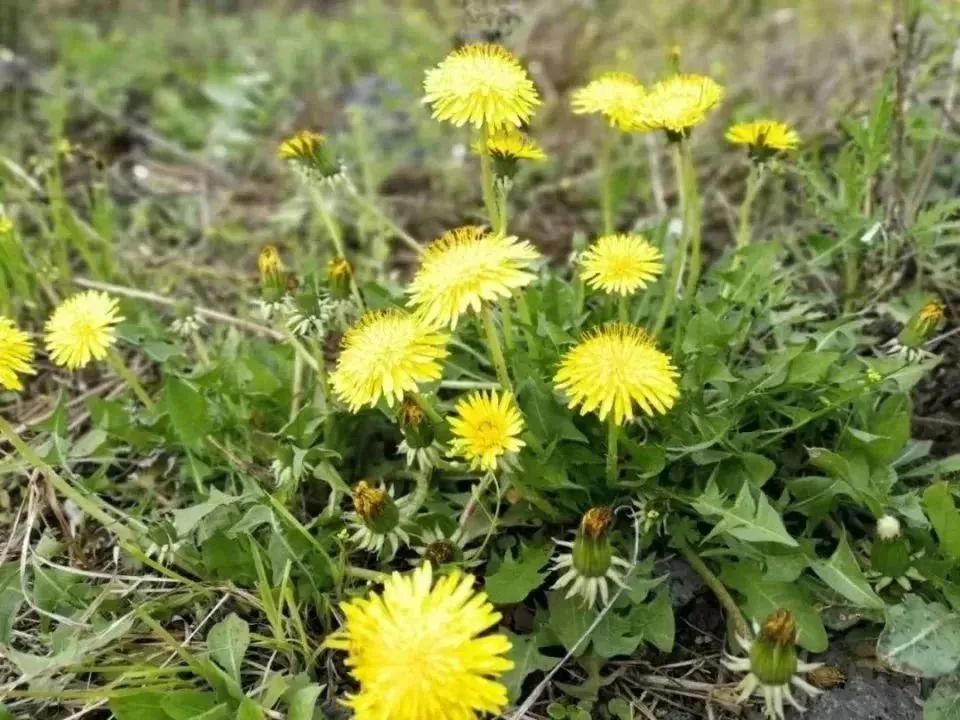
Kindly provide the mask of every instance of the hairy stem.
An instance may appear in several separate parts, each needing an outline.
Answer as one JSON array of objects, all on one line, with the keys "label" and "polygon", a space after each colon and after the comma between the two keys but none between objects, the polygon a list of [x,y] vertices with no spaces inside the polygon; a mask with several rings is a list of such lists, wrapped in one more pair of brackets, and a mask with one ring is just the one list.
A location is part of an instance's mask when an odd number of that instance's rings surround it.
[{"label": "hairy stem", "polygon": [[746,247],[751,239],[751,210],[758,192],[764,182],[764,175],[761,167],[755,162],[751,162],[750,169],[746,182],[746,187],[744,199],[739,211],[738,226],[736,238],[737,249]]},{"label": "hairy stem", "polygon": [[614,486],[618,477],[619,472],[618,463],[618,442],[620,429],[614,418],[612,411],[608,418],[608,435],[606,465],[606,478],[608,487]]},{"label": "hairy stem", "polygon": [[499,381],[504,390],[511,391],[512,389],[505,359],[499,336],[496,328],[492,309],[485,304],[481,312],[481,317],[491,358]]},{"label": "hairy stem", "polygon": [[674,544],[689,564],[701,577],[717,598],[723,608],[728,614],[734,625],[736,632],[741,636],[745,638],[749,637],[749,625],[729,591],[690,546],[684,538],[678,536],[674,540]]}]

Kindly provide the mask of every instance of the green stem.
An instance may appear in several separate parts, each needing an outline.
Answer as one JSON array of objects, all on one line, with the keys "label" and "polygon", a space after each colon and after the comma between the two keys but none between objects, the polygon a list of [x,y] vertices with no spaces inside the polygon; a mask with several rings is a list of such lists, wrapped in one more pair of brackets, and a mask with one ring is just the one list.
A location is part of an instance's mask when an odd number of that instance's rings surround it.
[{"label": "green stem", "polygon": [[664,327],[673,307],[680,284],[682,271],[686,260],[687,247],[690,241],[687,219],[686,183],[684,181],[683,141],[673,143],[674,149],[673,157],[675,173],[679,187],[681,214],[683,225],[679,244],[674,253],[669,275],[665,289],[665,296],[652,330],[654,336],[658,335]]},{"label": "green stem", "polygon": [[483,151],[480,155],[481,173],[483,197],[490,225],[495,231],[501,227],[501,223],[498,212],[492,164],[492,160],[486,149],[489,129],[484,125],[481,130],[480,145]]},{"label": "green stem", "polygon": [[424,247],[368,197],[359,192],[352,182],[348,181],[346,186],[352,197],[360,207],[368,212],[382,223],[400,240],[410,249],[418,255],[423,253]]},{"label": "green stem", "polygon": [[442,425],[446,422],[444,419],[432,404],[424,396],[417,393],[418,394],[413,394],[414,399],[432,422],[437,425]]},{"label": "green stem", "polygon": [[497,234],[505,236],[508,222],[508,204],[509,180],[503,178],[499,183],[495,183],[496,194],[498,210],[498,221],[496,229]]},{"label": "green stem", "polygon": [[758,192],[763,183],[764,178],[760,164],[751,161],[750,169],[747,179],[744,199],[739,211],[739,219],[736,240],[736,245],[738,249],[746,247],[749,243],[751,238],[751,230],[750,219],[752,207]]},{"label": "green stem", "polygon": [[115,534],[121,541],[130,542],[136,537],[137,533],[123,522],[108,513],[99,499],[93,499],[75,487],[68,481],[63,478],[36,453],[32,447],[21,438],[4,417],[0,416],[0,433],[28,463],[42,473],[49,483],[62,495],[76,504],[84,513],[93,518]]},{"label": "green stem", "polygon": [[612,158],[616,135],[613,131],[608,131],[604,137],[599,162],[599,166],[601,186],[601,198],[603,234],[608,235],[614,232],[613,182],[612,163]]},{"label": "green stem", "polygon": [[389,578],[388,574],[379,571],[348,565],[344,571],[345,575],[353,578],[367,580],[376,583],[383,583]]},{"label": "green stem", "polygon": [[136,376],[126,365],[123,359],[114,348],[108,352],[107,358],[113,368],[127,384],[139,399],[148,411],[153,412],[156,408],[155,404]]},{"label": "green stem", "polygon": [[[327,208],[323,195],[317,188],[311,186],[311,191],[315,207],[323,223],[329,234],[336,253],[340,256],[348,260],[340,229]],[[351,293],[358,307],[362,311],[365,305],[356,280],[355,273],[350,273],[350,280]]]},{"label": "green stem", "polygon": [[678,534],[674,538],[674,544],[688,563],[701,577],[717,598],[721,605],[725,609],[733,623],[737,634],[745,638],[750,637],[749,625],[730,593],[720,580],[707,566],[691,547],[683,537]]},{"label": "green stem", "polygon": [[688,139],[684,139],[679,142],[682,174],[684,206],[684,234],[688,236],[687,244],[690,248],[690,266],[680,312],[682,322],[688,317],[691,305],[696,294],[701,270],[702,252],[701,203],[698,190],[696,173]]},{"label": "green stem", "polygon": [[412,495],[410,503],[405,505],[403,509],[404,518],[413,518],[423,505],[426,499],[430,486],[430,475],[424,471],[416,475],[415,482],[415,489]]},{"label": "green stem", "polygon": [[606,477],[608,487],[613,487],[617,481],[618,475],[618,441],[620,429],[614,418],[612,411],[608,416],[608,436],[606,466]]},{"label": "green stem", "polygon": [[504,354],[494,321],[492,309],[488,305],[484,305],[480,315],[486,336],[490,356],[496,372],[497,377],[503,389],[508,391],[512,390]]},{"label": "green stem", "polygon": [[617,303],[618,307],[618,320],[623,323],[629,323],[629,317],[628,296],[623,294],[619,294]]}]

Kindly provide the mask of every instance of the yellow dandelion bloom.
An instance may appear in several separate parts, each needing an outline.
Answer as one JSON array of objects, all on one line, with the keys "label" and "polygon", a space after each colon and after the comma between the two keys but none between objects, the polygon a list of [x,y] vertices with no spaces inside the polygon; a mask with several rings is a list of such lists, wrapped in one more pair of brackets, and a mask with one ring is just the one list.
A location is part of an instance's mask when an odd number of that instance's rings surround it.
[{"label": "yellow dandelion bloom", "polygon": [[416,392],[419,384],[438,379],[443,375],[441,362],[446,356],[447,336],[428,327],[418,318],[401,310],[392,309],[371,311],[365,314],[356,325],[345,334],[337,367],[330,377],[331,386],[335,394],[355,412],[365,405],[375,406],[382,395],[390,406],[402,399],[405,392]]},{"label": "yellow dandelion bloom", "polygon": [[473,470],[495,471],[499,458],[508,453],[518,452],[525,444],[519,437],[524,428],[523,418],[510,393],[482,392],[477,391],[458,401],[455,407],[456,416],[449,421],[454,437],[450,444],[451,454],[465,458]]},{"label": "yellow dandelion bloom", "polygon": [[278,149],[278,155],[281,159],[289,161],[299,167],[309,176],[319,180],[327,180],[332,181],[340,177],[343,167],[339,161],[334,155],[325,136],[309,130],[301,130],[282,142]]},{"label": "yellow dandelion bloom", "polygon": [[417,309],[427,323],[455,328],[461,315],[470,310],[478,312],[484,302],[492,302],[510,295],[513,290],[528,285],[536,277],[526,267],[541,256],[528,241],[519,241],[516,237],[491,234],[477,226],[464,226],[447,232],[427,247],[421,258],[421,264],[408,289],[410,297],[409,304]]},{"label": "yellow dandelion bloom", "polygon": [[519,127],[529,121],[535,107],[541,103],[538,94],[526,71],[512,54],[499,44],[479,43],[465,46],[453,52],[436,67],[427,71],[424,80],[425,102],[432,106],[434,118],[460,126],[469,123],[477,128],[486,127],[493,133],[507,126]]},{"label": "yellow dandelion bloom", "polygon": [[471,149],[474,154],[481,155],[485,152],[495,159],[507,161],[516,160],[542,161],[547,156],[537,141],[522,132],[512,128],[506,128],[488,136],[485,142],[478,140],[472,144]]},{"label": "yellow dandelion bloom", "polygon": [[657,349],[651,337],[640,328],[622,323],[612,323],[588,333],[582,340],[565,354],[554,378],[555,386],[567,394],[570,408],[580,407],[580,413],[596,412],[602,421],[612,412],[614,421],[620,425],[634,416],[634,404],[649,416],[665,412],[673,406],[679,394],[676,378],[678,374],[669,356]]},{"label": "yellow dandelion bloom", "polygon": [[88,291],[71,296],[57,307],[45,325],[45,342],[47,350],[54,363],[72,370],[82,368],[93,360],[102,360],[116,340],[114,326],[124,319],[119,313],[117,301],[104,292]]},{"label": "yellow dandelion bloom", "polygon": [[711,78],[693,74],[680,74],[669,78],[654,85],[639,105],[635,118],[635,125],[638,130],[664,130],[672,134],[685,134],[693,127],[703,122],[708,112],[720,102],[724,94],[723,88]]},{"label": "yellow dandelion bloom", "polygon": [[609,72],[592,81],[585,86],[574,91],[571,100],[572,109],[575,114],[602,114],[609,122],[610,126],[625,132],[634,129],[634,121],[638,106],[647,93],[641,84],[633,75],[623,72]]},{"label": "yellow dandelion bloom", "polygon": [[8,390],[19,391],[24,388],[18,375],[34,375],[36,371],[33,365],[34,349],[33,343],[27,334],[19,329],[13,321],[0,315],[0,387]]},{"label": "yellow dandelion bloom", "polygon": [[725,137],[732,144],[746,146],[753,152],[766,153],[775,153],[795,150],[799,145],[799,137],[796,131],[786,123],[769,119],[755,121],[736,123],[727,130]]},{"label": "yellow dandelion bloom", "polygon": [[646,287],[647,283],[656,279],[663,271],[662,253],[641,236],[624,234],[601,236],[584,253],[581,260],[582,275],[590,287],[609,293],[628,295]]},{"label": "yellow dandelion bloom", "polygon": [[501,615],[495,611],[484,592],[474,592],[475,579],[458,571],[434,581],[432,567],[428,561],[407,576],[395,572],[385,583],[382,593],[371,592],[366,598],[357,598],[341,605],[345,620],[344,626],[326,639],[325,647],[347,651],[346,665],[361,687],[344,702],[353,710],[356,720],[475,720],[484,714],[499,715],[507,705],[507,690],[498,678],[514,666],[505,656],[512,646],[505,634],[481,635],[499,622]]}]

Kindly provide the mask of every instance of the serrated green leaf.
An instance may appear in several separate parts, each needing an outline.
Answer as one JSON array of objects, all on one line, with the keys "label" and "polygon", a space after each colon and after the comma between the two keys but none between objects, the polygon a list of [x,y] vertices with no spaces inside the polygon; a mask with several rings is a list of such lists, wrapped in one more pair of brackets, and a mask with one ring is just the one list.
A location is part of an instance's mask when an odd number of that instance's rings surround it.
[{"label": "serrated green leaf", "polygon": [[669,592],[662,591],[649,604],[636,606],[631,613],[632,628],[644,641],[653,645],[663,652],[668,653],[673,649],[675,634],[675,620]]},{"label": "serrated green leaf", "polygon": [[811,567],[826,584],[856,606],[877,609],[883,609],[885,605],[882,599],[873,591],[865,577],[847,540],[845,535],[840,541],[834,553],[828,561],[815,561],[811,563]]},{"label": "serrated green leaf", "polygon": [[931,461],[915,468],[901,473],[901,477],[905,478],[926,477],[945,475],[953,473],[960,473],[960,453],[946,457]]},{"label": "serrated green leaf", "polygon": [[937,534],[940,547],[945,555],[955,560],[960,560],[960,512],[956,509],[954,498],[947,483],[937,483],[928,487],[923,494],[923,505],[925,512]]},{"label": "serrated green leaf", "polygon": [[759,492],[758,499],[754,500],[748,483],[744,483],[733,504],[729,505],[721,496],[715,484],[711,483],[706,490],[693,504],[695,510],[706,517],[720,516],[721,518],[709,535],[708,539],[724,532],[743,540],[751,542],[768,542],[794,546],[798,543],[788,533],[779,514],[771,505],[763,492]]},{"label": "serrated green leaf", "polygon": [[196,720],[217,707],[217,698],[213,693],[196,690],[177,690],[163,693],[164,709],[171,720]]},{"label": "serrated green leaf", "polygon": [[164,406],[168,414],[173,429],[180,441],[189,447],[194,447],[201,443],[210,429],[209,416],[207,409],[207,401],[203,394],[190,383],[174,376],[169,376],[166,381],[164,400]]},{"label": "serrated green leaf", "polygon": [[540,572],[548,562],[552,552],[549,546],[540,546],[522,545],[517,560],[509,551],[495,572],[485,578],[485,590],[491,602],[495,604],[511,604],[520,602],[526,598],[528,594],[541,585],[547,573]]},{"label": "serrated green leaf", "polygon": [[923,720],[960,720],[960,675],[953,674],[940,680],[924,704],[923,711]]},{"label": "serrated green leaf", "polygon": [[515,666],[501,677],[501,681],[507,688],[509,701],[514,702],[519,698],[523,683],[529,674],[539,671],[547,671],[551,669],[559,662],[559,658],[554,658],[544,655],[540,651],[541,646],[536,636],[530,635],[518,635],[509,631],[503,633],[509,638],[512,647],[508,656]]},{"label": "serrated green leaf", "polygon": [[110,699],[108,705],[116,720],[170,720],[170,716],[164,711],[165,697],[159,693],[147,691],[142,691],[134,694]]},{"label": "serrated green leaf", "polygon": [[250,634],[248,624],[234,613],[230,613],[225,619],[214,626],[210,631],[207,637],[207,643],[210,654],[214,661],[235,680],[239,681],[243,659],[250,641]]},{"label": "serrated green leaf", "polygon": [[898,672],[921,677],[937,677],[955,672],[960,664],[960,615],[939,603],[929,603],[915,594],[907,594],[901,604],[888,608],[886,624],[878,640],[877,655]]}]

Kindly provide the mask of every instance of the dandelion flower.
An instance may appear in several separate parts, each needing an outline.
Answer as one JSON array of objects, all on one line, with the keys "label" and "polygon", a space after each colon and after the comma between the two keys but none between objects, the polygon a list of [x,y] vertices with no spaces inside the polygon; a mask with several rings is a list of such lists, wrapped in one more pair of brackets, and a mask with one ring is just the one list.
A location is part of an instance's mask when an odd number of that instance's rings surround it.
[{"label": "dandelion flower", "polygon": [[709,77],[691,74],[679,74],[657,83],[638,106],[634,121],[637,130],[665,130],[670,136],[682,136],[695,126],[703,122],[708,112],[720,102],[724,93],[723,88]]},{"label": "dandelion flower", "polygon": [[571,101],[574,114],[602,114],[609,122],[610,126],[625,132],[634,129],[635,117],[639,105],[646,94],[644,88],[633,75],[623,72],[609,72],[592,81],[585,86],[574,91]]},{"label": "dandelion flower", "polygon": [[278,155],[281,159],[289,161],[302,171],[308,178],[320,181],[333,182],[341,177],[343,173],[343,165],[334,155],[325,136],[309,130],[301,130],[281,143],[278,150]]},{"label": "dandelion flower", "polygon": [[0,387],[8,390],[19,391],[24,388],[18,375],[34,375],[36,371],[33,365],[34,349],[32,341],[27,334],[19,329],[13,321],[0,315]]},{"label": "dandelion flower", "polygon": [[425,102],[432,106],[434,118],[460,126],[470,123],[477,128],[486,127],[491,133],[510,126],[518,127],[527,123],[540,100],[537,92],[526,71],[512,54],[500,45],[485,43],[466,45],[453,52],[436,67],[427,71],[424,82]]},{"label": "dandelion flower", "polygon": [[470,310],[479,312],[484,301],[489,302],[509,296],[513,290],[530,284],[536,276],[527,269],[527,265],[541,256],[528,241],[520,241],[515,237],[487,233],[482,227],[464,226],[447,232],[428,246],[421,258],[421,265],[408,288],[410,296],[409,304],[417,309],[427,323],[455,328],[461,315]]},{"label": "dandelion flower", "polygon": [[752,154],[762,157],[794,150],[799,146],[799,137],[796,131],[785,123],[774,120],[758,120],[760,121],[743,122],[735,124],[728,129],[725,136],[728,141],[735,145],[746,146]]},{"label": "dandelion flower", "polygon": [[471,147],[472,152],[478,155],[486,153],[496,160],[507,161],[525,160],[540,161],[545,159],[546,155],[538,142],[521,131],[511,128],[506,128],[488,136],[485,140],[476,140]]},{"label": "dandelion flower", "polygon": [[87,291],[70,297],[57,307],[45,325],[45,339],[47,350],[54,363],[72,370],[84,367],[92,360],[100,360],[106,357],[108,350],[116,341],[114,326],[124,319],[119,313],[117,301],[105,293],[96,291]]},{"label": "dandelion flower", "polygon": [[656,279],[663,271],[662,253],[639,235],[618,234],[602,236],[586,250],[581,259],[583,277],[591,287],[609,293],[617,293],[621,295],[629,295],[646,287],[647,283]]},{"label": "dandelion flower", "polygon": [[455,407],[456,416],[449,420],[454,437],[450,444],[451,454],[466,458],[472,469],[490,472],[496,470],[500,458],[510,453],[517,453],[525,444],[519,437],[524,428],[523,418],[510,392],[501,393],[477,391],[458,401]]},{"label": "dandelion flower", "polygon": [[354,711],[355,720],[423,720],[427,718],[473,720],[486,713],[497,715],[507,706],[507,689],[498,679],[514,665],[505,657],[512,645],[503,634],[481,635],[499,622],[500,617],[482,592],[473,592],[474,578],[456,571],[435,581],[429,561],[405,576],[395,572],[385,583],[383,591],[343,603],[344,626],[326,640],[325,647],[347,651],[346,664],[361,688],[344,702]]},{"label": "dandelion flower", "polygon": [[919,349],[933,337],[945,319],[945,306],[939,299],[931,299],[924,303],[910,318],[901,332],[898,339],[903,346],[913,349]]},{"label": "dandelion flower", "polygon": [[812,697],[820,695],[822,691],[809,684],[801,675],[821,668],[822,664],[799,662],[796,651],[797,630],[794,618],[788,610],[779,609],[765,620],[754,640],[737,635],[736,640],[748,657],[727,656],[722,662],[730,671],[747,673],[738,687],[739,695],[737,702],[742,703],[755,693],[764,697],[764,713],[767,718],[785,720],[784,705],[785,701],[802,713],[804,709],[793,695],[792,686]]},{"label": "dandelion flower", "polygon": [[401,310],[393,309],[372,311],[365,314],[356,325],[345,334],[337,366],[330,379],[334,393],[356,413],[364,405],[374,406],[384,396],[389,406],[402,399],[405,392],[416,392],[419,384],[438,379],[442,374],[441,362],[446,356],[447,336],[425,326],[421,320]]},{"label": "dandelion flower", "polygon": [[668,356],[657,349],[652,339],[640,328],[625,323],[612,323],[588,333],[582,340],[565,354],[554,379],[557,388],[566,392],[571,409],[579,405],[581,414],[596,412],[602,421],[613,411],[613,421],[621,425],[634,416],[634,404],[646,414],[664,413],[673,406],[679,394],[676,380],[678,373]]}]

